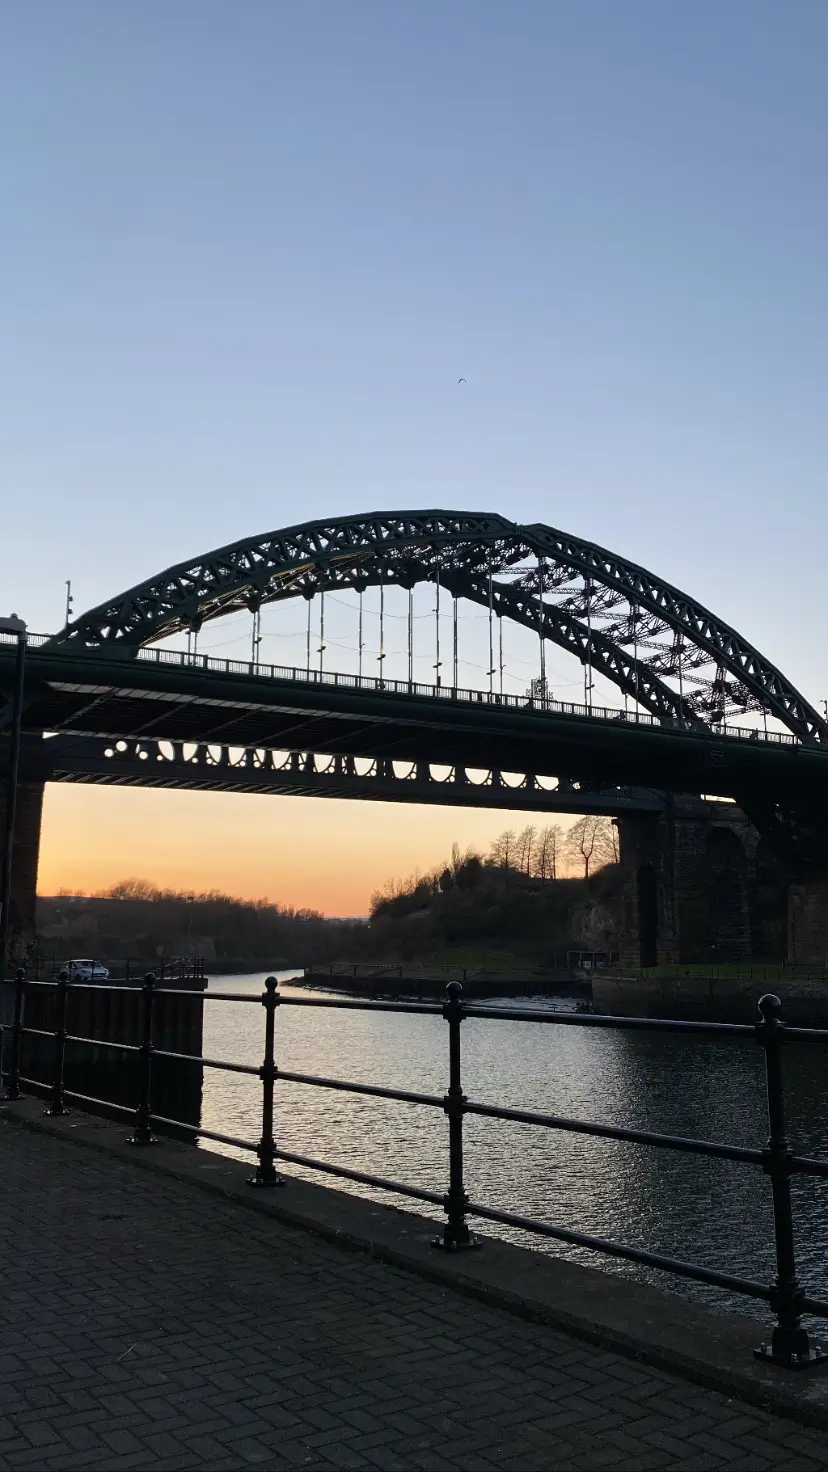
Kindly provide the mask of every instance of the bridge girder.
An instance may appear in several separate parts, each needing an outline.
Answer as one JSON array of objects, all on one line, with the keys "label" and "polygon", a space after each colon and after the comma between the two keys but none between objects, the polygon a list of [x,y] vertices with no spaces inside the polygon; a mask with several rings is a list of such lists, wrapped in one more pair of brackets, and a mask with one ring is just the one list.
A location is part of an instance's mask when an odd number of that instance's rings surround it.
[{"label": "bridge girder", "polygon": [[[172,567],[79,617],[51,641],[55,648],[128,652],[234,611],[341,586],[362,587],[395,581],[403,586],[436,579],[464,581],[479,594],[481,581],[507,573],[528,556],[537,559],[540,571],[532,598],[524,586],[522,612],[498,582],[498,598],[506,616],[531,621],[550,639],[591,660],[613,682],[654,713],[683,714],[687,706],[694,721],[704,719],[681,692],[677,695],[654,667],[665,654],[648,661],[629,654],[642,613],[675,636],[679,655],[686,646],[720,673],[727,670],[756,707],[772,715],[803,742],[828,744],[828,724],[778,669],[736,631],[695,600],[647,570],[592,543],[542,524],[520,525],[495,514],[432,510],[382,513],[315,521],[246,539]],[[577,597],[555,597],[576,577],[582,578],[588,599],[598,590],[606,608],[616,599],[627,604],[631,615],[613,636],[565,615]]]},{"label": "bridge girder", "polygon": [[222,744],[142,739],[113,742],[97,737],[51,737],[41,743],[39,774],[54,782],[324,797],[482,807],[516,811],[617,816],[627,813],[659,813],[667,804],[666,795],[646,789],[620,788],[596,789],[562,777],[553,788],[533,774],[503,773],[499,769],[471,772],[461,765],[446,768],[430,762],[399,762],[383,756],[366,759],[311,751],[232,747]]}]

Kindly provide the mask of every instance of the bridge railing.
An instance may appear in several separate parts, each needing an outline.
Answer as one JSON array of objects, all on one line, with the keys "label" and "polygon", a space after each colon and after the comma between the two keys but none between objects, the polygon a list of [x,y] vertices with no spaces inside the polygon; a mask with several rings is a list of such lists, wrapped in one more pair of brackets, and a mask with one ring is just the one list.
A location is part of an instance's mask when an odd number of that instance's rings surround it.
[{"label": "bridge railing", "polygon": [[[469,1226],[469,1218],[497,1223],[715,1287],[766,1304],[776,1316],[769,1341],[754,1348],[755,1355],[787,1369],[802,1369],[828,1359],[810,1340],[802,1315],[828,1318],[828,1302],[808,1294],[797,1278],[790,1179],[795,1174],[828,1179],[828,1161],[795,1154],[786,1135],[783,1053],[790,1045],[828,1043],[828,1031],[785,1026],[778,997],[766,995],[759,1000],[759,1019],[754,1025],[619,1017],[466,1003],[461,982],[449,983],[444,1004],[280,994],[276,979],[270,976],[261,995],[206,991],[203,999],[264,1008],[263,1062],[248,1064],[157,1048],[154,1042],[153,1014],[156,998],[183,995],[174,989],[159,987],[152,972],[143,979],[141,1043],[94,1041],[133,1061],[135,1108],[129,1109],[64,1088],[65,1048],[93,1041],[66,1033],[68,992],[87,990],[86,984],[71,984],[65,971],[55,983],[29,982],[20,970],[14,984],[14,1021],[4,1032],[3,1068],[9,1101],[21,1098],[21,1086],[49,1094],[49,1115],[64,1115],[68,1098],[88,1108],[125,1114],[133,1119],[132,1144],[150,1147],[156,1140],[152,1130],[182,1132],[247,1152],[257,1161],[249,1185],[267,1189],[288,1183],[275,1169],[279,1161],[401,1196],[442,1210],[446,1220],[433,1245],[457,1253],[477,1245]],[[464,1119],[470,1115],[717,1159],[760,1170],[767,1178],[773,1211],[776,1276],[770,1284],[564,1227],[469,1199],[464,1172]],[[752,1148],[488,1104],[465,1096],[461,1074],[461,1025],[466,1018],[605,1030],[643,1031],[762,1045],[769,1133],[765,1144]],[[439,1192],[282,1148],[277,1144],[275,1094],[280,1081],[388,1100],[443,1111],[447,1118],[447,1191]],[[440,1096],[291,1071],[276,1062],[276,1019],[281,1006],[443,1016],[448,1026],[447,1090]],[[257,1078],[262,1086],[261,1136],[257,1141],[176,1120],[153,1111],[153,1060],[166,1059]],[[27,1034],[54,1041],[51,1078],[21,1077],[21,1046]],[[25,999],[32,989],[55,992],[54,1029],[34,1029],[26,1026]]]},{"label": "bridge railing", "polygon": [[493,706],[524,711],[529,710],[687,732],[696,735],[796,746],[801,743],[793,734],[732,726],[722,723],[713,728],[676,718],[654,716],[646,712],[555,700],[550,696],[527,696],[454,686],[283,666],[252,661],[239,661],[146,646],[138,651],[138,658],[159,663],[317,686],[416,696],[467,704]]},{"label": "bridge railing", "polygon": [[[729,725],[723,722],[714,727],[666,716],[657,717],[645,712],[556,700],[552,697],[519,695],[432,683],[398,680],[249,661],[216,658],[212,656],[148,646],[137,649],[137,657],[142,661],[268,680],[423,697],[431,699],[547,713],[677,731],[717,740],[730,739],[796,747],[802,744],[797,737],[789,733]],[[29,633],[26,640],[30,648],[42,647],[52,636]],[[0,633],[0,644],[15,644],[15,635]]]}]

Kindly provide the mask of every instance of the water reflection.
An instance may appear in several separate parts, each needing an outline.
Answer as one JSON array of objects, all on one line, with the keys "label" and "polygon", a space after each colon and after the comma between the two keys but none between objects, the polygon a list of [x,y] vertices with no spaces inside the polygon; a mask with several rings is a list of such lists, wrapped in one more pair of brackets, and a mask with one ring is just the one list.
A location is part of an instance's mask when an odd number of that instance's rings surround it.
[{"label": "water reflection", "polygon": [[[471,1116],[465,1122],[468,1193],[480,1202],[764,1281],[774,1273],[769,1183],[755,1167]],[[468,1097],[484,1102],[751,1146],[764,1145],[766,1130],[762,1051],[742,1042],[469,1019],[463,1025],[463,1085]],[[447,1125],[442,1111],[281,1082],[277,1091],[277,1141],[283,1148],[441,1192],[447,1187]],[[442,1095],[447,1083],[447,1027],[440,1017],[287,1007],[277,1013],[277,1062],[286,1069]],[[791,1139],[802,1154],[828,1155],[828,1056],[821,1048],[789,1048],[785,1061]],[[260,1132],[261,1088],[255,1079],[205,1070],[203,1120],[204,1126],[254,1140]],[[204,1055],[246,1063],[259,1062],[263,1044],[263,1012],[259,1005],[216,1002],[205,1005]],[[824,1247],[828,1230],[828,1188],[824,1182],[793,1178],[800,1272],[811,1292],[828,1292]],[[715,1303],[735,1303],[719,1291],[489,1223],[485,1231]],[[217,978],[211,989],[260,995],[264,977]],[[296,1169],[296,1173],[354,1193],[383,1197],[365,1187]],[[290,987],[289,972],[280,977],[283,994],[308,995]],[[532,1006],[569,1006],[564,1002],[536,997]],[[390,1195],[387,1199],[414,1211],[417,1206]]]}]

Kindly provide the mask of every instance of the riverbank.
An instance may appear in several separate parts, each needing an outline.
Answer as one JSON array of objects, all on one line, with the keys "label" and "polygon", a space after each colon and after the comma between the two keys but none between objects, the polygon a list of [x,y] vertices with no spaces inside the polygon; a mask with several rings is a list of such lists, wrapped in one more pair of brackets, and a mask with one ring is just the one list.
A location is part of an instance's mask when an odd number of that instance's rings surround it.
[{"label": "riverbank", "polygon": [[667,976],[626,975],[595,972],[591,987],[594,1010],[599,1013],[635,1017],[661,1017],[741,1023],[757,1020],[757,999],[766,992],[775,993],[783,1001],[783,1019],[791,1025],[828,1028],[828,985],[822,981],[786,977],[783,969],[757,968],[754,975],[690,974]]}]

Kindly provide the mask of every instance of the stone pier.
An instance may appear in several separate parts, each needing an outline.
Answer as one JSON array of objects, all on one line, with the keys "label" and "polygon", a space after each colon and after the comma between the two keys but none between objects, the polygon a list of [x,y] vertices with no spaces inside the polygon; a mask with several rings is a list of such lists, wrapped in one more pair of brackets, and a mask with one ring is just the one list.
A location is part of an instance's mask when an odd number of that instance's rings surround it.
[{"label": "stone pier", "polygon": [[[618,820],[624,904],[622,965],[640,967],[697,963],[730,964],[754,958],[770,961],[785,961],[788,942],[787,898],[788,876],[763,839],[738,807],[729,803],[704,803],[697,799],[675,797],[663,813],[625,816]],[[828,934],[828,888],[826,884],[825,921]]]}]

